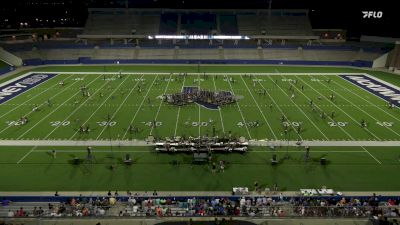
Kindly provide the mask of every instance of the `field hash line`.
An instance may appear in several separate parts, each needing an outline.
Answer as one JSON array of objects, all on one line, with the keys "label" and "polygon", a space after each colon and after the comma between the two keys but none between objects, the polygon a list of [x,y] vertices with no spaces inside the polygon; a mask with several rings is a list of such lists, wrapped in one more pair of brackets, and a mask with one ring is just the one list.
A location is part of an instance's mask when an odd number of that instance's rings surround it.
[{"label": "field hash line", "polygon": [[[323,131],[322,133],[322,131],[307,115],[294,101],[295,100],[291,99],[290,100],[297,108],[311,123],[322,135],[326,140],[330,140],[329,139]],[[288,98],[289,96],[278,84],[277,86]],[[269,75],[268,78],[272,81],[270,82],[274,82],[273,80]],[[298,89],[294,86],[296,89],[296,90]],[[303,95],[305,94],[301,92]],[[307,95],[306,98],[308,98]],[[279,73],[277,70],[276,71]],[[281,76],[280,74],[279,76]]]},{"label": "field hash line", "polygon": [[[89,121],[96,113],[107,101],[118,89],[127,79],[126,79],[120,83],[111,93],[102,103],[101,105],[96,108],[96,109],[82,125],[82,126],[89,122]],[[92,96],[94,96],[98,91],[102,90],[102,89],[105,85],[110,83],[111,81],[110,79],[108,82],[104,84],[95,92],[94,92]],[[79,132],[78,130],[68,139],[70,140]],[[68,116],[67,119],[73,115],[77,110],[76,110]],[[76,109],[78,109],[83,105],[81,105]],[[85,101],[85,102],[89,100],[89,98]]]},{"label": "field hash line", "polygon": [[[37,94],[20,104],[19,104],[15,107],[14,107],[10,110],[0,116],[0,118],[2,118],[10,113],[14,111],[20,107],[24,105],[28,102],[45,93],[56,86],[59,85],[57,81],[55,84],[47,88],[46,88],[41,92]],[[66,78],[66,79],[72,76],[72,75]],[[43,104],[45,103],[42,103],[39,107]],[[13,99],[16,97],[17,97],[16,95]],[[1,105],[5,105],[4,103]],[[34,87],[36,88],[39,86]],[[57,96],[56,94],[54,97]],[[43,84],[47,82],[42,83]],[[29,92],[24,92],[27,93]]]},{"label": "field hash line", "polygon": [[[293,124],[288,118],[277,103],[276,102],[273,97],[272,97],[268,91],[266,91],[267,94],[272,101],[277,107],[278,109],[284,117],[290,124],[290,126],[291,126],[293,130],[297,130],[296,129]],[[258,77],[255,76],[258,81],[258,82],[265,91],[266,89],[263,84],[259,81]],[[298,131],[297,135],[299,136],[300,140],[304,140],[303,139],[300,133]]]},{"label": "field hash line", "polygon": [[[176,120],[175,128],[174,133],[174,137],[176,137],[177,133],[178,126],[179,122],[180,114],[181,106],[179,106]],[[186,79],[186,75],[184,73],[183,77],[184,77],[181,90],[182,92],[185,84]]]},{"label": "field hash line", "polygon": [[[26,131],[17,138],[18,139],[20,139],[25,135],[39,124],[46,119],[51,115],[54,113],[60,108],[67,102],[69,101],[77,95],[81,93],[79,92],[77,92],[61,104],[55,109],[49,113],[33,126]],[[95,78],[95,79],[91,81],[88,85],[92,84],[92,83],[98,79],[99,78]],[[46,137],[47,138],[49,135],[46,136]],[[77,80],[76,82],[78,82]]]},{"label": "field hash line", "polygon": [[[383,110],[380,106],[379,108],[378,105],[374,104],[370,101],[364,98],[355,92],[353,92],[348,88],[338,82],[337,82],[334,80],[332,80],[334,84],[338,85],[339,86],[343,89],[357,96],[367,102],[372,106],[373,106],[386,114],[392,118],[400,122],[400,119],[395,116],[394,116],[386,111],[387,110]],[[357,87],[359,86],[353,85],[356,87],[370,94],[371,94],[370,92],[362,88]],[[377,97],[380,99],[382,98]],[[354,106],[356,105],[351,105]]]},{"label": "field hash line", "polygon": [[[221,122],[223,132],[225,135],[225,131],[223,119],[221,109],[221,107],[218,107],[219,114]],[[212,76],[214,86],[214,90],[217,91],[215,80],[214,76]]]},{"label": "field hash line", "polygon": [[240,77],[242,80],[247,89],[256,105],[260,112],[264,120],[268,126],[273,135],[276,140],[277,138],[277,137],[275,133],[267,120],[265,116],[258,103],[251,92],[251,91],[248,86],[244,79],[243,80],[243,76],[240,76]]},{"label": "field hash line", "polygon": [[[198,105],[198,110],[199,108],[198,113],[199,111],[198,116],[198,136],[200,139],[201,135],[201,124],[200,126],[201,122],[201,108],[199,103]],[[200,74],[198,74],[198,91],[200,91]]]},{"label": "field hash line", "polygon": [[[304,82],[304,80],[299,77],[299,80],[305,84],[309,87],[320,96],[324,98],[325,100],[329,101],[329,99],[324,95],[320,92],[314,88],[306,82]],[[340,107],[334,104],[335,108],[339,109],[342,112],[350,119],[356,124],[360,123]],[[373,136],[378,140],[380,141],[382,140],[371,131],[367,128],[364,128],[365,132],[366,131]],[[325,87],[327,86],[322,83],[320,84],[324,85]],[[352,104],[351,102],[348,103]],[[335,93],[338,95],[336,92]]]},{"label": "field hash line", "polygon": [[[162,105],[164,101],[162,100],[164,99],[162,99],[158,108],[156,115],[154,119],[154,121],[157,121],[158,116]],[[172,72],[169,78],[168,82],[164,91],[163,95],[165,95],[168,89],[170,82],[172,78]],[[151,136],[154,128],[156,125],[157,124],[153,124],[153,126],[152,126],[150,131],[149,136]]]},{"label": "field hash line", "polygon": [[[252,139],[251,135],[248,128],[247,123],[243,115],[242,111],[238,102],[236,100],[236,102],[238,109],[239,112],[245,125],[247,133],[248,133],[249,137],[249,139]],[[228,78],[228,83],[229,85],[233,95],[235,95],[234,90],[232,86],[230,81],[230,77],[226,76],[227,80]]]},{"label": "field hash line", "polygon": [[[135,113],[132,119],[129,124],[130,126],[133,123],[136,117],[143,105],[143,104],[145,101],[149,93],[155,82],[158,77],[158,73],[155,78],[153,80],[144,97],[143,98],[142,102],[141,103]],[[128,132],[128,129],[126,129],[126,130],[123,137],[122,136],[122,140],[123,138],[124,140]]]},{"label": "field hash line", "polygon": [[[54,98],[60,94],[64,93],[63,92],[67,90],[68,89],[63,89],[63,90],[54,95],[53,98]],[[12,126],[8,126],[6,127],[0,131],[0,135],[2,133],[11,127]],[[27,112],[29,113],[24,114],[23,118],[24,117],[28,116],[32,113],[33,113],[32,109],[31,111]],[[45,104],[45,102],[41,103],[39,106],[38,104],[39,109],[41,106]],[[77,82],[79,81],[76,81],[74,82],[70,85],[74,85]],[[60,105],[65,105],[65,102],[64,102]],[[15,109],[19,107],[19,106],[23,106],[21,105],[20,105],[17,107],[13,109]],[[10,112],[14,111],[12,110],[10,111],[8,112]],[[7,113],[3,115],[9,114]]]},{"label": "field hash line", "polygon": [[[126,101],[135,89],[140,82],[144,75],[142,75],[137,82],[133,88],[131,88],[131,89],[124,99],[122,103],[120,103],[118,108],[117,109],[112,115],[109,122],[111,122],[114,118],[116,115],[120,110]],[[103,127],[100,133],[96,138],[97,141],[99,138],[103,133],[109,125]],[[126,81],[129,78],[125,78]],[[125,82],[124,80],[121,84]],[[108,97],[106,100],[107,101]]]},{"label": "field hash line", "polygon": [[[379,120],[377,119],[369,113],[364,110],[355,104],[351,101],[346,98],[344,98],[341,94],[336,91],[332,89],[332,93],[333,91],[334,93],[342,98],[350,104],[357,108],[357,109],[361,111],[374,120],[376,121],[374,122],[379,122]],[[389,127],[387,126],[383,126],[387,129],[390,130],[390,131],[398,136],[400,136],[400,134]],[[326,85],[322,83],[322,85],[326,87]],[[310,77],[312,77],[311,75]]]}]

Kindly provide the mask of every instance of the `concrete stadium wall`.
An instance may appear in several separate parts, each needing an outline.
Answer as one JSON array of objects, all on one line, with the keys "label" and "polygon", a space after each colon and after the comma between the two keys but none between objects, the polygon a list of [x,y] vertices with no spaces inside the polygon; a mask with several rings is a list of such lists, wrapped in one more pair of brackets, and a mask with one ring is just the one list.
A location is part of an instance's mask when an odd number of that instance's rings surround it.
[{"label": "concrete stadium wall", "polygon": [[123,59],[119,60],[113,59],[92,59],[89,57],[82,57],[76,60],[52,60],[30,59],[24,60],[23,66],[30,66],[58,64],[236,64],[275,65],[296,65],[329,66],[343,66],[366,67],[372,67],[372,62],[370,61],[359,60],[351,61],[318,61],[286,60],[288,61],[282,60],[191,60],[179,59],[175,60],[171,59],[160,60],[142,59]]},{"label": "concrete stadium wall", "polygon": [[22,66],[23,61],[22,60],[22,59],[7,51],[2,48],[0,48],[0,60],[1,60],[11,65],[16,66]]},{"label": "concrete stadium wall", "polygon": [[385,67],[387,62],[389,53],[386,53],[384,54],[373,61],[372,68],[381,68]]}]

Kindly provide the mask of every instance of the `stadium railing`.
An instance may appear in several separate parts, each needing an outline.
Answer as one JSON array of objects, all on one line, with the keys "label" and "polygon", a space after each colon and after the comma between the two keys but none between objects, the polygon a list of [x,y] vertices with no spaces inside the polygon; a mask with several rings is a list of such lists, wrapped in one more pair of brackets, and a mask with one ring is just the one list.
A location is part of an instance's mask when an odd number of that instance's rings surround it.
[{"label": "stadium railing", "polygon": [[[39,218],[60,217],[161,217],[238,217],[271,218],[275,217],[284,218],[372,218],[377,215],[392,218],[400,217],[400,198],[396,196],[370,197],[366,196],[356,197],[327,196],[323,197],[268,197],[264,196],[250,197],[230,196],[200,197],[175,197],[171,196],[165,197],[157,196],[143,197],[129,197],[73,196],[62,197],[40,196],[15,196],[13,197],[3,198],[3,206],[0,210],[0,217],[7,217],[9,212],[15,212],[13,217],[35,217]],[[37,212],[40,206],[43,212]],[[24,213],[20,213],[21,207]]]}]

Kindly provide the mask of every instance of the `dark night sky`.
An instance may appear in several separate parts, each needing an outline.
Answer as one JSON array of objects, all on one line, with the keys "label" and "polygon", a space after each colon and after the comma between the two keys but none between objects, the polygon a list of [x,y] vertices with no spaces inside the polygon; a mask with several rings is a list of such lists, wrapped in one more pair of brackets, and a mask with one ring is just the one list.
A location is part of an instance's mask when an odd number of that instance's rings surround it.
[{"label": "dark night sky", "polygon": [[[400,19],[399,13],[395,12],[394,0],[365,1],[355,0],[337,0],[333,1],[321,0],[272,0],[272,9],[294,8],[310,9],[310,18],[314,28],[339,28],[348,30],[348,36],[356,36],[363,34],[382,36],[393,36],[400,37],[400,29],[394,26],[399,23]],[[7,17],[10,20],[19,20],[32,17],[66,17],[74,19],[70,23],[83,26],[87,13],[87,7],[125,7],[125,0],[15,0],[5,2],[0,10],[0,19]],[[226,8],[236,9],[245,8],[252,8],[256,9],[263,8],[268,8],[269,0],[128,0],[128,6],[134,8],[207,8],[211,9]],[[363,20],[361,11],[365,10],[378,11],[383,11],[383,17],[379,19],[373,18]],[[35,3],[44,3],[49,3],[45,5]]]}]

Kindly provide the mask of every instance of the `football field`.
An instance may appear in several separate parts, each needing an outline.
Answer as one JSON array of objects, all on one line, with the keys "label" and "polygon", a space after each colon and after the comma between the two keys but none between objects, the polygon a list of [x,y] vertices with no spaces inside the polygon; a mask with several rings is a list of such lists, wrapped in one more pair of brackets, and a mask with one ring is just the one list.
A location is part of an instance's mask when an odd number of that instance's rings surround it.
[{"label": "football field", "polygon": [[[254,180],[267,180],[265,186],[276,182],[289,191],[304,187],[325,185],[346,190],[395,190],[400,187],[400,182],[396,181],[391,186],[383,181],[395,175],[400,166],[399,158],[400,128],[400,111],[397,105],[389,108],[389,103],[395,103],[359,85],[368,79],[396,90],[400,82],[398,77],[380,72],[341,68],[207,66],[148,66],[90,67],[58,67],[38,68],[30,72],[21,73],[2,82],[2,89],[28,79],[44,79],[22,91],[5,96],[0,106],[0,141],[4,144],[0,149],[2,171],[0,177],[11,181],[0,185],[0,190],[91,190],[124,189],[147,190],[150,186],[160,190],[228,190],[233,186],[250,186]],[[224,160],[229,163],[225,173],[212,177],[207,166],[191,166],[190,155],[166,155],[154,153],[152,147],[134,147],[151,136],[158,138],[213,136],[243,137],[258,145],[276,144],[276,151],[266,147],[251,147],[247,154],[217,154],[216,160]],[[179,106],[170,104],[162,100],[163,95],[181,92],[186,87],[212,91],[227,91],[237,97],[237,102],[214,109],[195,103]],[[77,167],[68,162],[75,156],[84,156],[87,141],[102,143],[95,147],[97,160]],[[287,141],[311,143],[312,161],[304,161],[302,147],[286,147]],[[136,160],[132,167],[118,166],[116,171],[108,171],[107,165],[120,164],[125,153],[131,153]],[[283,160],[275,168],[268,163],[273,153]],[[318,159],[322,157],[328,157],[328,166],[320,167]],[[4,169],[15,171],[23,179],[14,179]],[[53,159],[49,151],[57,148],[58,158]],[[177,166],[169,164],[174,158],[183,163]],[[37,180],[32,186],[23,186],[31,179]],[[130,125],[136,127],[136,133],[129,130]],[[326,147],[318,147],[318,143],[328,143]]]}]

